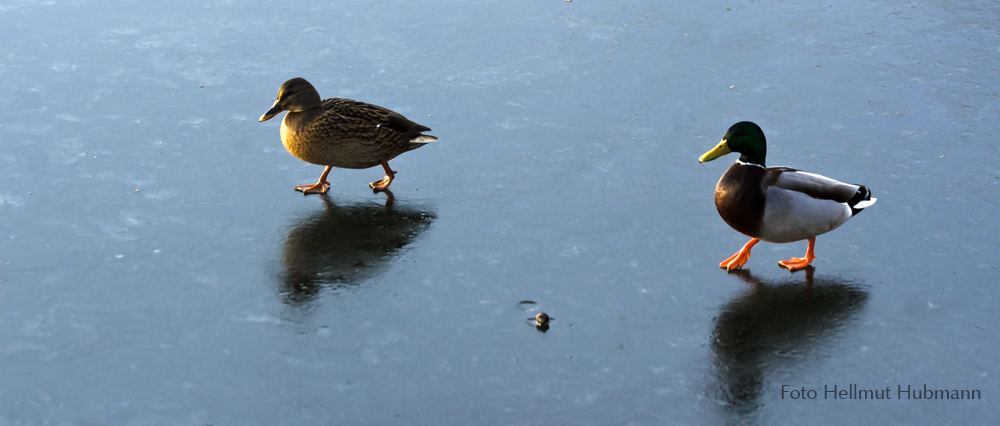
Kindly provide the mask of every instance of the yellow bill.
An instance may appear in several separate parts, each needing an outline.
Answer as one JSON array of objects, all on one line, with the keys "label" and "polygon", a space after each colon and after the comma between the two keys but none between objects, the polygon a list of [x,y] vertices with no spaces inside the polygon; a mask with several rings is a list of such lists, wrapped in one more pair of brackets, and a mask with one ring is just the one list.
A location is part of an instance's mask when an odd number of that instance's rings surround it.
[{"label": "yellow bill", "polygon": [[723,139],[717,146],[704,154],[699,158],[699,162],[701,163],[713,160],[730,153],[731,151],[727,144],[727,140]]}]

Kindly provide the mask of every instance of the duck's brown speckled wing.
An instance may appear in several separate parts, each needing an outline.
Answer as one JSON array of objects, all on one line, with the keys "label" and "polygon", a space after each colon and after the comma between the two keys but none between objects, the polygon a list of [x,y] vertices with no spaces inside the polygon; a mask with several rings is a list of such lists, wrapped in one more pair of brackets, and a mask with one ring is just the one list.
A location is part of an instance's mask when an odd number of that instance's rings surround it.
[{"label": "duck's brown speckled wing", "polygon": [[428,127],[420,125],[393,111],[379,106],[349,99],[337,98],[323,100],[322,107],[325,111],[324,116],[332,114],[338,117],[330,121],[341,121],[345,125],[362,128],[385,128],[409,137],[414,137],[425,131],[431,131]]},{"label": "duck's brown speckled wing", "polygon": [[419,148],[437,138],[427,135],[420,135],[421,130],[430,130],[384,108],[348,99],[333,98],[322,101],[319,115],[310,117],[308,113],[289,113],[285,120],[283,130],[283,142],[288,150],[298,158],[308,162],[336,167],[361,169],[376,166],[408,151]]}]

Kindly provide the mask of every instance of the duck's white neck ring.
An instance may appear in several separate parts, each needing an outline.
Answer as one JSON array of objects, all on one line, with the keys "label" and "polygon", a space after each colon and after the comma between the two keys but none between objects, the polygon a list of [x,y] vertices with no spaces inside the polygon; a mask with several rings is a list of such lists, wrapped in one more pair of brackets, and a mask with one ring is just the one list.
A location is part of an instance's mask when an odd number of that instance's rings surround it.
[{"label": "duck's white neck ring", "polygon": [[766,167],[762,165],[754,163],[744,162],[738,159],[737,158],[736,163],[743,165],[754,166],[762,168],[762,169],[766,169]]}]

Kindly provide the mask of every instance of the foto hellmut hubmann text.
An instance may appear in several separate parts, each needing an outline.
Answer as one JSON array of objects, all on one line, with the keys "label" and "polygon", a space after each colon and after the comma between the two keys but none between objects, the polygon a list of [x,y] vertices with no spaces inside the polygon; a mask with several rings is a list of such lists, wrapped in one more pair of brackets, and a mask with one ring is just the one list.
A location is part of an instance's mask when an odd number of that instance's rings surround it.
[{"label": "foto hellmut hubmann text", "polygon": [[974,389],[936,389],[930,388],[925,384],[921,387],[916,387],[909,385],[898,385],[893,390],[889,385],[884,388],[870,389],[862,388],[855,384],[851,384],[847,386],[824,385],[822,390],[808,389],[804,387],[796,388],[786,385],[781,385],[781,399],[805,399],[814,400],[820,397],[824,399],[871,400],[886,400],[901,399],[918,400],[925,399],[930,400],[973,399],[977,400],[981,399],[981,391]]}]

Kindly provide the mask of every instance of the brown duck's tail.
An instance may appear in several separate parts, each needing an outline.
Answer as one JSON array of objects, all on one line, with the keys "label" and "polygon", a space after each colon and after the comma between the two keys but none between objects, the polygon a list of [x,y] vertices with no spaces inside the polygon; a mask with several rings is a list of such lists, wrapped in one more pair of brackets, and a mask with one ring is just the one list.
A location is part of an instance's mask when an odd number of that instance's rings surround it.
[{"label": "brown duck's tail", "polygon": [[439,139],[435,136],[427,135],[420,134],[410,139],[409,143],[426,143],[436,141]]},{"label": "brown duck's tail", "polygon": [[404,132],[404,135],[410,138],[409,142],[414,143],[426,143],[436,141],[439,139],[434,136],[421,134],[423,132],[432,130],[425,126],[410,122],[413,126]]}]

